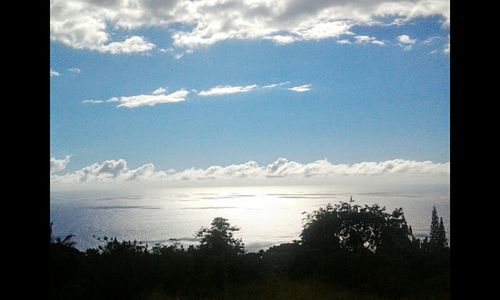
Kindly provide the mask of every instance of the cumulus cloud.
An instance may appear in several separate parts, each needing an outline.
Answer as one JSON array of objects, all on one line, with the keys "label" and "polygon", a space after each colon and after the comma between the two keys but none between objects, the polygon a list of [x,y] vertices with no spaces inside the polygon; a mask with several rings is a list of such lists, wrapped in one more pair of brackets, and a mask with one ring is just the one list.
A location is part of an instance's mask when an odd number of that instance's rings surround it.
[{"label": "cumulus cloud", "polygon": [[397,39],[400,43],[405,44],[415,44],[416,40],[417,39],[412,39],[407,35],[401,35],[397,37]]},{"label": "cumulus cloud", "polygon": [[400,25],[419,17],[442,16],[443,27],[449,26],[450,10],[449,0],[394,0],[348,1],[343,0],[321,1],[284,0],[278,2],[266,0],[225,0],[203,1],[177,0],[168,1],[136,0],[113,0],[107,1],[85,0],[52,0],[50,7],[50,27],[51,39],[78,49],[87,49],[110,53],[129,53],[146,52],[154,48],[154,44],[145,41],[143,37],[133,36],[121,42],[111,41],[112,33],[116,30],[131,32],[151,27],[168,28],[174,46],[190,49],[207,46],[226,40],[252,40],[263,39],[270,40],[279,45],[302,41],[332,38],[352,33],[353,28],[361,26],[375,26],[386,22]]},{"label": "cumulus cloud", "polygon": [[251,161],[241,164],[234,164],[226,166],[211,166],[205,169],[192,168],[177,172],[172,170],[162,171],[156,170],[153,164],[149,163],[134,169],[129,169],[125,160],[108,160],[101,163],[96,163],[77,171],[64,175],[52,175],[52,183],[71,183],[94,182],[155,181],[159,182],[170,181],[186,181],[242,179],[303,178],[341,176],[364,176],[387,175],[393,174],[402,175],[449,175],[450,169],[450,163],[434,163],[430,161],[418,161],[397,159],[380,162],[364,162],[353,164],[331,164],[327,159],[304,164],[283,158],[279,158],[268,165],[260,166],[256,161]]},{"label": "cumulus cloud", "polygon": [[407,51],[411,50],[413,46],[416,42],[416,39],[412,39],[407,35],[401,35],[396,38],[398,41],[399,42],[398,45],[403,48],[403,50]]},{"label": "cumulus cloud", "polygon": [[63,159],[59,159],[53,158],[55,157],[50,158],[50,174],[52,174],[56,173],[65,169],[67,165],[70,161],[70,156],[68,155]]},{"label": "cumulus cloud", "polygon": [[82,71],[78,68],[75,67],[73,68],[68,69],[68,71],[78,74],[82,73],[80,72]]},{"label": "cumulus cloud", "polygon": [[140,3],[128,3],[128,1],[96,1],[74,0],[52,0],[50,6],[50,34],[51,40],[57,41],[74,48],[98,51],[103,53],[120,54],[140,53],[149,51],[155,47],[155,45],[146,41],[143,37],[137,36],[130,37],[123,41],[118,42],[110,40],[110,35],[107,24],[116,23],[116,19],[122,15],[128,19],[134,18],[135,11],[128,9]]},{"label": "cumulus cloud", "polygon": [[[360,44],[369,44],[369,43],[381,46],[385,45],[386,44],[382,41],[378,40],[374,37],[361,35],[359,35],[354,37],[355,39],[355,43]],[[338,43],[341,43],[339,40]],[[345,45],[345,42],[341,42],[344,43]],[[343,41],[345,41],[344,39]]]},{"label": "cumulus cloud", "polygon": [[306,84],[304,85],[303,85],[292,87],[287,90],[290,90],[296,92],[306,92],[311,90],[311,84]]},{"label": "cumulus cloud", "polygon": [[140,53],[147,52],[155,48],[154,44],[146,41],[143,37],[137,36],[133,36],[121,42],[114,42],[104,45],[99,46],[96,50],[100,52],[106,53],[117,54],[125,54]]},{"label": "cumulus cloud", "polygon": [[246,93],[251,91],[257,87],[256,83],[251,85],[243,86],[231,86],[227,85],[221,86],[217,86],[204,91],[199,92],[198,95],[203,96],[217,96],[233,94],[238,93]]},{"label": "cumulus cloud", "polygon": [[161,87],[157,89],[152,92],[153,95],[157,95],[164,94],[166,91],[166,89],[165,89]]},{"label": "cumulus cloud", "polygon": [[51,69],[50,70],[50,77],[55,77],[60,76],[60,73]]}]

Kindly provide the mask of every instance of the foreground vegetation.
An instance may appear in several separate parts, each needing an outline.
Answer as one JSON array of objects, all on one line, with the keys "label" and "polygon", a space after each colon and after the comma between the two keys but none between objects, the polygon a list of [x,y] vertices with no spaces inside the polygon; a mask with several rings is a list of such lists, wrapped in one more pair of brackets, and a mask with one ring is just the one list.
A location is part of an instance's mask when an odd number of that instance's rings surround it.
[{"label": "foreground vegetation", "polygon": [[243,241],[233,235],[239,228],[230,225],[227,219],[215,218],[209,228],[202,228],[196,233],[199,245],[186,247],[174,240],[166,245],[157,244],[149,248],[134,241],[120,241],[103,237],[101,246],[81,252],[75,248],[70,236],[54,239],[50,227],[51,299],[291,299],[449,299],[449,252],[443,224],[434,207],[432,214],[429,238],[422,240],[415,238],[406,222],[401,208],[389,213],[377,205],[360,207],[351,201],[328,205],[308,215],[299,240],[253,253],[245,253]]}]

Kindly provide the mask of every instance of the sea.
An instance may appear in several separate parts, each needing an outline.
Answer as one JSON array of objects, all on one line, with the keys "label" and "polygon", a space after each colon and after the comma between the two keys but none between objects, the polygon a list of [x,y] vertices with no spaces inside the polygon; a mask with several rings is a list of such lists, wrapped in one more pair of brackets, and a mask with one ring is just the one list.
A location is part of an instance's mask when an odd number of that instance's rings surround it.
[{"label": "sea", "polygon": [[253,252],[273,246],[298,240],[307,215],[329,203],[334,204],[351,199],[360,206],[378,204],[390,212],[397,208],[402,208],[408,224],[412,227],[414,236],[421,239],[429,235],[432,207],[436,207],[438,214],[443,220],[448,239],[450,239],[450,193],[448,184],[418,184],[420,185],[388,186],[373,188],[318,186],[311,185],[303,186],[225,186],[191,187],[161,187],[134,189],[129,189],[62,191],[51,191],[50,202],[50,217],[53,224],[53,235],[62,238],[72,233],[77,249],[84,250],[96,247],[101,243],[97,237],[115,237],[119,240],[134,240],[150,247],[156,244],[169,244],[174,239],[187,246],[198,243],[194,235],[201,227],[209,227],[212,220],[216,217],[226,217],[229,223],[240,228],[234,236],[243,240],[246,252]]}]

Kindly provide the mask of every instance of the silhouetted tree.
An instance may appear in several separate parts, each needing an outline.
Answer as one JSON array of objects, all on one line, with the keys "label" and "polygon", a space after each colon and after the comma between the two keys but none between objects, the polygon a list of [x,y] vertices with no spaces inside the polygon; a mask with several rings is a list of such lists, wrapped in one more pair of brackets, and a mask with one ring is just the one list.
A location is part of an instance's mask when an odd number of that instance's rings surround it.
[{"label": "silhouetted tree", "polygon": [[438,241],[438,245],[444,248],[445,247],[447,247],[447,243],[446,234],[442,218],[440,218],[440,223],[438,231],[438,237],[437,235]]},{"label": "silhouetted tree", "polygon": [[196,236],[200,242],[199,249],[208,254],[227,255],[238,255],[244,253],[244,245],[241,239],[237,239],[233,237],[233,232],[239,231],[238,227],[230,225],[225,218],[217,217],[212,222],[210,228],[201,228],[196,234]]},{"label": "silhouetted tree", "polygon": [[433,207],[431,219],[430,234],[430,243],[434,243],[438,238],[439,223],[439,219],[437,213],[436,207],[434,205]]},{"label": "silhouetted tree", "polygon": [[431,222],[430,233],[430,237],[428,243],[426,243],[427,247],[433,250],[443,249],[447,247],[447,243],[446,234],[442,218],[439,218],[437,212],[435,205],[432,211]]},{"label": "silhouetted tree", "polygon": [[385,249],[397,247],[405,247],[409,245],[413,237],[412,233],[406,222],[403,212],[401,208],[395,210],[390,214],[385,212],[385,207],[381,207],[377,204],[363,207],[346,202],[342,202],[333,206],[329,203],[325,208],[321,208],[308,215],[301,236],[302,244],[314,248],[319,248],[329,251],[345,250],[351,252],[364,252],[368,251],[373,253],[380,249]]},{"label": "silhouetted tree", "polygon": [[[227,219],[220,217],[214,219],[208,228],[203,227],[195,233],[200,245],[191,245],[185,249],[176,239],[165,245],[157,244],[150,248],[134,241],[119,241],[115,238],[97,238],[102,244],[95,248],[81,252],[74,247],[71,234],[62,239],[53,237],[50,222],[50,246],[52,299],[157,299],[154,295],[164,295],[169,299],[241,299],[230,293],[250,287],[258,288],[273,288],[273,281],[287,280],[292,288],[303,280],[313,283],[320,283],[328,289],[333,286],[350,287],[357,293],[367,293],[399,299],[409,296],[413,299],[447,299],[449,272],[449,253],[443,221],[433,207],[430,239],[426,238],[423,242],[413,236],[412,229],[407,223],[401,207],[390,213],[378,205],[364,206],[354,205],[352,199],[349,203],[330,204],[311,213],[307,217],[299,240],[262,250],[257,253],[245,253],[243,241],[233,236],[240,228],[229,224]],[[268,293],[263,299],[280,298]],[[250,292],[249,297],[259,299]]]}]

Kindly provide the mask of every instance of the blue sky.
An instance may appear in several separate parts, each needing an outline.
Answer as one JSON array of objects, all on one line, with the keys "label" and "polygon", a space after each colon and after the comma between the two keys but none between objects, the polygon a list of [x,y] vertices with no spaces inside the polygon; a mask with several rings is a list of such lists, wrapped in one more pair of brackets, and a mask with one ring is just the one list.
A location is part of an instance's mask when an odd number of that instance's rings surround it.
[{"label": "blue sky", "polygon": [[[322,30],[343,16],[324,19],[337,7],[325,5],[311,9],[298,6],[289,13],[302,10],[298,17],[271,32],[255,32],[236,22],[224,26],[212,25],[207,7],[196,7],[198,15],[184,24],[178,20],[169,20],[169,14],[153,17],[144,4],[143,18],[103,17],[108,11],[104,4],[90,4],[84,1],[51,1],[51,96],[51,157],[56,160],[72,156],[64,171],[73,172],[97,162],[124,159],[132,169],[152,162],[157,170],[205,168],[215,165],[224,166],[252,161],[266,166],[281,157],[304,163],[326,159],[333,164],[353,164],[361,162],[380,162],[396,159],[445,163],[449,161],[449,15],[444,1],[413,1],[429,11],[413,8],[412,15],[402,8],[397,17],[364,12],[371,22],[358,16],[346,15],[348,28]],[[154,102],[153,91],[164,88],[156,93],[179,102],[131,106],[138,98],[125,98],[142,95]],[[249,8],[226,5],[218,8],[239,12]],[[317,29],[304,31],[302,20],[313,22]],[[218,86],[224,95],[202,96]],[[89,24],[81,34],[81,27],[70,28],[76,22]],[[193,24],[203,24],[211,32],[201,31]],[[291,88],[305,85],[307,90],[299,93]],[[246,92],[230,93],[228,86],[242,90]],[[89,19],[104,25],[93,28]],[[72,10],[69,3],[86,9]],[[386,7],[384,1],[376,1],[381,9]],[[182,34],[193,39],[185,43]],[[119,1],[110,1],[109,5],[119,5]],[[284,0],[285,6],[294,2]],[[180,6],[182,1],[172,1]]]}]

